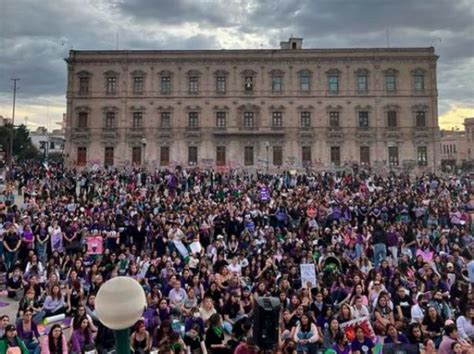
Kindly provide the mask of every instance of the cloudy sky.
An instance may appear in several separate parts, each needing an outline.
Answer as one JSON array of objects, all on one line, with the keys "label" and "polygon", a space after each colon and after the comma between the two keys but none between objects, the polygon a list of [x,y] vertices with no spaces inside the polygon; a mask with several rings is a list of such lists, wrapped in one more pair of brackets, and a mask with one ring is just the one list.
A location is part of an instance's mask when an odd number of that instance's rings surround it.
[{"label": "cloudy sky", "polygon": [[303,37],[305,48],[370,47],[385,47],[387,29],[391,46],[434,46],[440,58],[438,62],[438,76],[440,125],[445,128],[462,127],[463,118],[474,114],[474,0],[0,0],[0,115],[10,117],[12,109],[12,77],[20,77],[16,116],[17,122],[25,122],[25,116],[31,129],[41,125],[55,127],[65,111],[66,66],[64,60],[70,49],[115,49],[118,37],[119,49],[204,49],[277,48],[280,42],[291,35]]}]

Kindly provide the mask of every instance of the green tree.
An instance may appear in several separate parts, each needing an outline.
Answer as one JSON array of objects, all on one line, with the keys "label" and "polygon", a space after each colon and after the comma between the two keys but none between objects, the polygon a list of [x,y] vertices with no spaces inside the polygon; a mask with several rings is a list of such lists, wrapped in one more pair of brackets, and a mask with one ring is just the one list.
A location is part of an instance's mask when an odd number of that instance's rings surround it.
[{"label": "green tree", "polygon": [[[14,158],[20,161],[37,158],[39,154],[37,149],[32,143],[29,132],[24,124],[14,128],[13,149],[13,154]],[[11,132],[12,126],[11,124],[7,124],[7,125],[0,127],[0,145],[5,153],[5,158],[8,162],[8,160],[10,145]]]}]

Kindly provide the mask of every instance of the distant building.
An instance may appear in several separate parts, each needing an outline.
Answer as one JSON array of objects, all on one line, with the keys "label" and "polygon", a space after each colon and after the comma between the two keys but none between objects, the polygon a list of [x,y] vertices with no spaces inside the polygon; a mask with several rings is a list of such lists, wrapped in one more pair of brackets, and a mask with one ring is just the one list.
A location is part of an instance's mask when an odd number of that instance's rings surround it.
[{"label": "distant building", "polygon": [[281,44],[280,49],[232,50],[111,50],[71,51],[67,59],[68,69],[66,140],[65,158],[68,164],[83,166],[90,164],[125,166],[146,164],[153,167],[194,166],[225,168],[261,168],[266,166],[288,168],[335,168],[353,163],[387,169],[395,169],[409,166],[425,170],[432,170],[440,166],[439,153],[438,100],[436,64],[438,59],[433,48],[303,49],[302,38],[291,38]]},{"label": "distant building", "polygon": [[47,156],[52,153],[63,153],[65,144],[65,138],[63,133],[61,129],[57,129],[50,132],[44,127],[40,127],[35,131],[31,131],[30,134],[31,140],[34,146],[45,156]]},{"label": "distant building", "polygon": [[0,127],[4,126],[8,124],[11,124],[12,120],[11,118],[7,118],[0,115]]},{"label": "distant building", "polygon": [[454,171],[461,166],[466,161],[467,157],[467,149],[466,136],[465,131],[461,131],[452,129],[454,130],[441,130],[440,145],[440,156],[442,169],[445,171]]},{"label": "distant building", "polygon": [[474,117],[469,117],[471,118],[465,118],[464,122],[466,142],[467,156],[466,155],[467,160],[471,162],[474,161]]}]

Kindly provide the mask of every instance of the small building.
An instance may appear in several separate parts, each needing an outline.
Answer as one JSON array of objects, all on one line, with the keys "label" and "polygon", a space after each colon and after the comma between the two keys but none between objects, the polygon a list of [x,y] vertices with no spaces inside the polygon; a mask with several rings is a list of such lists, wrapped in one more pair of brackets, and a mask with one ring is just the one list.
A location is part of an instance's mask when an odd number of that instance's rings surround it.
[{"label": "small building", "polygon": [[50,132],[44,127],[40,127],[35,131],[30,132],[31,141],[36,148],[45,156],[47,156],[52,153],[57,154],[62,154],[64,150],[65,142],[65,138],[63,133],[61,129],[56,129]]}]

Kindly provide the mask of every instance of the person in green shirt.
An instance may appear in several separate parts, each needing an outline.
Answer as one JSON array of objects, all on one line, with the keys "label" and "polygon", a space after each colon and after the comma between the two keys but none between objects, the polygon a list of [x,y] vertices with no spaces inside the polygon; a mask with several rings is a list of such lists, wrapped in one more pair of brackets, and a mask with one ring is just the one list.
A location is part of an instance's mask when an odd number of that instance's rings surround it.
[{"label": "person in green shirt", "polygon": [[6,326],[4,336],[0,340],[0,353],[7,353],[5,354],[15,353],[30,354],[26,346],[22,340],[18,337],[15,325],[10,324]]}]

